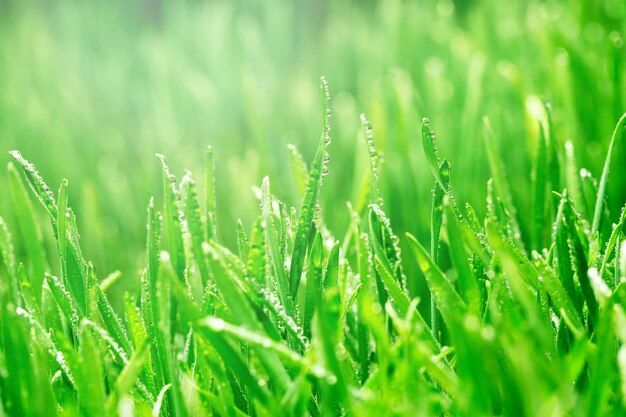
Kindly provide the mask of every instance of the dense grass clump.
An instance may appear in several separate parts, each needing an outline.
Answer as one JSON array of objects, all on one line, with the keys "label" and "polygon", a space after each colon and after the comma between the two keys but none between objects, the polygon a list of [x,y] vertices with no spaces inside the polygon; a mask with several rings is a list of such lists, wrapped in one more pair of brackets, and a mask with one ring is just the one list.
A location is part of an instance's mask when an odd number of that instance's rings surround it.
[{"label": "dense grass clump", "polygon": [[[626,115],[617,122],[599,181],[576,165],[572,144],[556,141],[548,105],[539,114],[539,139],[530,186],[532,210],[528,237],[522,229],[490,120],[484,119],[484,149],[491,172],[483,218],[454,195],[451,164],[439,156],[430,121],[421,119],[421,143],[434,188],[432,201],[413,202],[431,208],[430,243],[394,234],[379,185],[382,160],[371,123],[362,115],[362,139],[368,147],[369,166],[364,173],[357,199],[348,207],[352,219],[345,236],[335,237],[324,221],[325,213],[343,208],[320,204],[320,194],[332,155],[328,86],[322,79],[323,130],[310,168],[295,146],[290,147],[292,171],[302,202],[294,208],[277,199],[266,176],[256,194],[261,207],[251,228],[238,224],[236,249],[220,243],[221,226],[216,214],[214,154],[207,149],[204,193],[200,193],[190,171],[178,183],[164,156],[156,155],[163,172],[163,202],[148,202],[145,266],[136,278],[137,290],[125,293],[122,312],[112,307],[107,292],[120,275],[101,276],[83,254],[75,215],[69,203],[67,180],[55,195],[35,168],[19,151],[11,152],[6,198],[10,198],[17,214],[14,230],[26,245],[23,257],[16,256],[8,226],[0,219],[1,299],[0,414],[14,416],[134,415],[139,416],[340,416],[491,415],[516,416],[557,415],[580,416],[619,415],[626,412],[626,248],[623,229],[625,213],[609,213],[606,195],[614,146],[622,139]],[[415,263],[429,286],[423,300],[408,291],[409,283],[420,279],[409,263]],[[55,255],[48,257],[41,237],[43,228],[51,228],[56,244]],[[40,202],[50,224],[40,224],[30,197]]]},{"label": "dense grass clump", "polygon": [[[623,0],[584,1],[552,0],[360,0],[297,2],[286,0],[110,0],[103,2],[0,0],[0,152],[9,169],[0,175],[0,416],[451,416],[593,416],[626,414],[626,246],[624,234],[626,183],[624,142],[626,5]],[[321,73],[332,79],[333,95],[322,81],[321,138],[318,94],[314,80]]]}]

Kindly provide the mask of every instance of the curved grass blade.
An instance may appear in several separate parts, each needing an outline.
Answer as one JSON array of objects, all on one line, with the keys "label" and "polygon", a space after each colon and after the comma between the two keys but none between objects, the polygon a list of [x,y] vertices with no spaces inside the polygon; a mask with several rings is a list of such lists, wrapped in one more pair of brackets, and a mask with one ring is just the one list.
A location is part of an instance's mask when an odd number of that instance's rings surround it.
[{"label": "curved grass blade", "polygon": [[370,204],[375,204],[382,205],[382,201],[380,197],[379,185],[379,181],[381,166],[381,162],[380,157],[375,145],[374,138],[374,134],[371,123],[367,119],[365,115],[361,114],[360,116],[363,134],[365,139],[368,152],[369,160],[369,200]]},{"label": "curved grass blade", "polygon": [[626,123],[626,112],[619,120],[614,130],[609,146],[598,188],[592,225],[592,234],[593,234],[599,231],[602,223],[605,198],[605,196],[608,180],[609,169],[613,151],[616,140],[621,140],[624,133],[624,126]]},{"label": "curved grass blade", "polygon": [[417,261],[418,265],[424,274],[431,290],[431,294],[435,299],[437,306],[449,328],[453,328],[456,324],[461,322],[467,311],[467,305],[458,294],[446,276],[441,271],[431,258],[423,247],[412,235],[407,233],[407,241]]},{"label": "curved grass blade", "polygon": [[404,317],[407,313],[411,302],[407,294],[402,289],[396,280],[378,256],[374,257],[374,265],[387,292],[393,301],[400,315]]},{"label": "curved grass blade", "polygon": [[209,328],[214,332],[217,332],[231,336],[245,343],[274,351],[280,358],[291,365],[295,365],[303,371],[317,378],[326,378],[330,376],[329,371],[318,364],[312,362],[307,358],[299,355],[292,350],[285,344],[266,337],[243,326],[237,326],[227,322],[217,317],[206,317],[198,322],[199,327],[205,326]]},{"label": "curved grass blade", "polygon": [[239,252],[239,256],[243,262],[247,262],[248,260],[251,249],[251,246],[242,222],[239,218],[237,225],[237,245]]},{"label": "curved grass blade", "polygon": [[156,396],[158,394],[157,390],[167,384],[166,379],[166,362],[164,340],[160,326],[162,314],[158,300],[159,291],[158,272],[160,267],[159,248],[161,224],[154,208],[154,200],[151,198],[148,208],[147,243],[147,263],[146,270],[142,276],[141,283],[141,314],[146,327],[146,331],[150,346],[149,347],[154,376],[154,389],[152,393]]},{"label": "curved grass blade", "polygon": [[[208,341],[220,355],[224,362],[245,385],[254,392],[254,396],[262,400],[265,404],[269,404],[270,398],[264,388],[259,385],[257,380],[250,372],[249,365],[240,352],[233,347],[226,339],[223,334],[226,324],[222,319],[213,317],[202,318],[202,313],[189,298],[181,284],[177,282],[172,282],[172,289],[175,295],[179,300],[181,307],[181,312],[193,325],[196,333]],[[275,352],[267,349],[267,344],[272,342],[267,338],[261,344],[252,346],[256,354],[268,373],[272,381],[278,389],[285,390],[289,384],[289,377]],[[231,308],[236,308],[243,316],[236,314],[232,316],[241,326],[245,326],[250,331],[264,331],[259,323],[252,317],[253,313],[243,296],[232,283],[227,285],[227,290],[224,294],[224,298],[239,293],[236,297],[241,304],[238,306],[230,305]],[[220,276],[223,271],[217,266],[214,269],[218,287],[223,283]]]},{"label": "curved grass blade", "polygon": [[273,214],[272,199],[269,188],[269,177],[263,178],[262,193],[262,214],[265,225],[265,231],[266,251],[268,259],[271,265],[278,288],[278,292],[282,303],[288,315],[295,319],[296,315],[293,296],[293,292],[290,289],[290,285],[285,268],[285,264],[282,249],[275,225],[275,215]]},{"label": "curved grass blade", "polygon": [[94,288],[97,307],[105,327],[117,344],[122,347],[126,355],[130,356],[132,351],[131,343],[125,327],[120,317],[115,311],[104,293],[99,286],[95,286]]},{"label": "curved grass blade", "polygon": [[70,327],[75,337],[80,336],[80,323],[81,315],[76,301],[71,294],[66,288],[58,277],[46,274],[46,281],[61,311],[70,324]]},{"label": "curved grass blade", "polygon": [[169,252],[172,256],[172,264],[177,276],[181,282],[185,282],[185,274],[186,262],[181,223],[181,214],[179,210],[179,197],[176,185],[176,180],[175,176],[171,174],[169,166],[168,166],[164,155],[155,154],[161,165],[163,174],[164,198],[164,224],[166,232]]},{"label": "curved grass blade", "polygon": [[327,174],[328,170],[327,166],[329,159],[327,149],[330,142],[330,128],[329,119],[331,115],[329,105],[330,96],[326,80],[323,76],[321,79],[321,87],[323,114],[323,130],[314,159],[310,170],[308,182],[304,196],[301,210],[298,222],[291,259],[291,264],[289,274],[289,286],[292,298],[296,298],[301,278],[308,243],[311,230],[316,213],[319,209],[319,196],[323,178]]},{"label": "curved grass blade", "polygon": [[[401,265],[401,256],[399,240],[392,230],[391,225],[389,220],[381,208],[377,204],[370,205],[369,219],[370,239],[374,255],[379,257],[389,271],[395,278],[399,284],[404,290],[407,288],[406,281]],[[380,301],[384,306],[384,301]]]},{"label": "curved grass blade", "polygon": [[29,276],[33,291],[38,300],[41,300],[42,290],[44,275],[47,270],[47,261],[41,231],[36,220],[32,204],[24,185],[14,165],[10,162],[8,166],[9,178],[9,186],[12,202],[15,212],[20,214],[16,216],[20,234],[22,241],[32,268]]},{"label": "curved grass blade", "polygon": [[131,389],[136,382],[148,357],[148,343],[144,342],[140,345],[139,345],[126,365],[116,380],[112,390],[106,401],[106,405],[107,415],[112,416],[118,416],[120,399]]},{"label": "curved grass blade", "polygon": [[[209,257],[210,267],[214,274],[215,282],[222,296],[224,301],[232,312],[232,317],[236,320],[236,324],[244,325],[252,330],[261,331],[264,329],[257,320],[256,315],[249,302],[242,291],[232,270],[228,268],[223,258],[214,246],[209,246]],[[269,352],[260,349],[255,352],[266,366],[270,375],[279,388],[285,388],[289,382],[289,377],[277,358]]]},{"label": "curved grass blade", "polygon": [[436,181],[440,187],[444,190],[448,189],[442,176],[439,169],[441,162],[437,154],[437,150],[435,141],[436,139],[435,133],[430,128],[430,123],[429,119],[424,117],[421,121],[421,129],[422,143],[428,166]]},{"label": "curved grass blade", "polygon": [[239,381],[247,388],[251,390],[255,398],[263,404],[267,406],[271,403],[271,397],[267,390],[259,384],[258,380],[252,373],[246,361],[242,356],[228,341],[223,335],[224,323],[221,319],[208,318],[196,326],[199,335],[206,339],[216,350],[222,358],[223,362],[228,364],[228,368],[236,374]]},{"label": "curved grass blade", "polygon": [[539,280],[546,289],[555,307],[557,312],[565,321],[568,326],[573,331],[575,335],[580,336],[584,334],[585,330],[578,311],[573,301],[568,294],[565,288],[555,273],[545,260],[545,259],[535,252],[533,252],[533,259],[539,266]]},{"label": "curved grass blade", "polygon": [[190,172],[187,172],[181,182],[181,186],[183,190],[184,214],[187,221],[189,233],[191,237],[192,249],[194,259],[200,273],[202,284],[205,288],[209,280],[210,273],[206,259],[203,250],[203,243],[206,233],[201,219],[200,210],[195,183]]},{"label": "curved grass blade", "polygon": [[21,165],[24,173],[31,188],[50,216],[56,234],[57,205],[52,192],[36,169],[34,165],[24,158],[19,151],[14,150],[10,152],[11,156]]}]

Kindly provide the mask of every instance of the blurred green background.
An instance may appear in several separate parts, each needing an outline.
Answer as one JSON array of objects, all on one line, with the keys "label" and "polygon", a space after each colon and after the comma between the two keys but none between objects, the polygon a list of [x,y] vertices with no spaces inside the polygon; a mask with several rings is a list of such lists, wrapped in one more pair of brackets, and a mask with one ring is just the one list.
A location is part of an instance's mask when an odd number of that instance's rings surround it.
[{"label": "blurred green background", "polygon": [[[452,183],[460,200],[483,208],[488,172],[482,137],[482,116],[490,117],[514,191],[522,228],[528,230],[530,170],[538,128],[534,112],[541,100],[551,101],[557,141],[573,140],[579,164],[599,177],[610,135],[624,108],[624,50],[622,37],[626,28],[626,4],[621,0],[595,1],[430,1],[175,1],[0,0],[0,160],[7,163],[9,149],[18,149],[37,166],[54,190],[65,176],[70,181],[70,203],[77,213],[86,256],[93,260],[101,276],[118,269],[132,282],[143,263],[146,206],[151,195],[160,196],[161,178],[154,152],[164,153],[179,178],[189,168],[201,185],[204,148],[213,144],[217,158],[217,214],[221,238],[233,247],[237,218],[249,228],[259,209],[251,188],[269,174],[274,195],[299,208],[298,193],[289,168],[287,144],[293,142],[310,162],[321,130],[321,109],[318,88],[320,74],[328,77],[333,114],[330,170],[322,194],[325,221],[338,237],[343,235],[349,219],[346,201],[354,201],[367,157],[358,114],[365,113],[373,125],[377,144],[385,156],[382,179],[385,208],[398,235],[407,230],[425,238],[429,225],[432,178],[424,164],[418,128],[420,117],[428,116],[439,140],[440,152],[453,163]],[[613,209],[626,199],[626,177],[612,175],[609,190]],[[4,171],[0,176],[0,215],[15,224]],[[626,163],[625,151],[619,146],[614,167]]]}]

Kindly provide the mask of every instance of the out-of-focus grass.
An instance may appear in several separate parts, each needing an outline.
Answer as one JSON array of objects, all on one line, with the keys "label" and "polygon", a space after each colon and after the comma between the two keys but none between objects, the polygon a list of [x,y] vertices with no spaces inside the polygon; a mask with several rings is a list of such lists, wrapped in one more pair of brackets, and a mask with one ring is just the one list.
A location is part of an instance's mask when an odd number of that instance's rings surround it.
[{"label": "out-of-focus grass", "polygon": [[[18,148],[36,164],[54,188],[63,176],[69,179],[86,251],[102,275],[119,268],[132,275],[142,264],[145,204],[159,180],[155,151],[167,154],[175,171],[200,169],[204,146],[213,144],[217,158],[218,217],[224,241],[233,246],[237,216],[249,227],[259,204],[250,190],[268,173],[273,180],[273,192],[290,204],[298,205],[297,190],[287,171],[287,143],[295,143],[310,161],[318,138],[320,114],[316,80],[323,73],[332,86],[333,134],[331,170],[322,195],[326,221],[334,231],[345,230],[349,217],[344,201],[354,200],[365,161],[358,114],[367,113],[385,158],[381,189],[396,232],[410,231],[424,237],[429,227],[429,200],[432,181],[418,147],[418,119],[425,114],[437,125],[441,149],[453,163],[453,183],[459,198],[482,208],[488,171],[480,128],[483,114],[490,117],[511,181],[523,231],[530,228],[529,174],[538,130],[534,116],[543,98],[551,101],[557,141],[573,140],[581,165],[598,177],[611,128],[624,109],[624,50],[621,34],[625,28],[626,10],[623,2],[451,1],[291,2],[286,1],[204,2],[113,1],[103,2],[27,2],[3,0],[0,5],[0,150]],[[608,191],[616,204],[626,196],[624,175],[613,175]],[[13,212],[8,199],[0,201],[0,213],[10,218]],[[623,166],[624,152],[618,146],[615,166]],[[0,188],[6,188],[6,175],[0,175]]]}]

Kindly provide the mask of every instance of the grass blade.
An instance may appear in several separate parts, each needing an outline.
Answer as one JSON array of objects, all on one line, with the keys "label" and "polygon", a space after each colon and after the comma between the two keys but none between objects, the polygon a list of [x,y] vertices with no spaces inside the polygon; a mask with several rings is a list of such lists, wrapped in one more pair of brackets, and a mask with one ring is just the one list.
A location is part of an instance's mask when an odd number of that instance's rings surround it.
[{"label": "grass blade", "polygon": [[45,273],[47,270],[47,263],[45,250],[43,244],[42,235],[35,216],[32,204],[22,181],[17,170],[13,164],[9,163],[8,167],[9,177],[9,185],[12,203],[15,210],[18,214],[17,219],[21,240],[26,250],[28,259],[32,267],[29,277],[35,295],[41,303],[42,287]]},{"label": "grass blade", "polygon": [[424,274],[431,290],[431,294],[435,299],[437,306],[449,328],[453,328],[457,323],[461,323],[464,316],[467,310],[467,305],[458,294],[448,279],[437,266],[420,243],[411,235],[407,233],[407,241],[415,257],[420,268]]},{"label": "grass blade", "polygon": [[321,83],[322,102],[323,112],[323,130],[314,159],[310,169],[308,182],[304,196],[295,237],[294,246],[291,258],[291,264],[289,274],[289,286],[292,298],[296,298],[300,282],[309,238],[315,215],[319,208],[319,195],[323,179],[328,171],[327,165],[329,160],[327,149],[330,142],[330,129],[329,120],[330,116],[329,103],[330,98],[328,87],[326,80],[322,76]]},{"label": "grass blade", "polygon": [[626,123],[626,112],[619,120],[614,130],[608,149],[598,188],[592,225],[592,234],[593,234],[599,231],[601,226],[603,215],[605,197],[608,180],[609,171],[613,150],[616,140],[621,140],[624,133],[624,126]]}]

